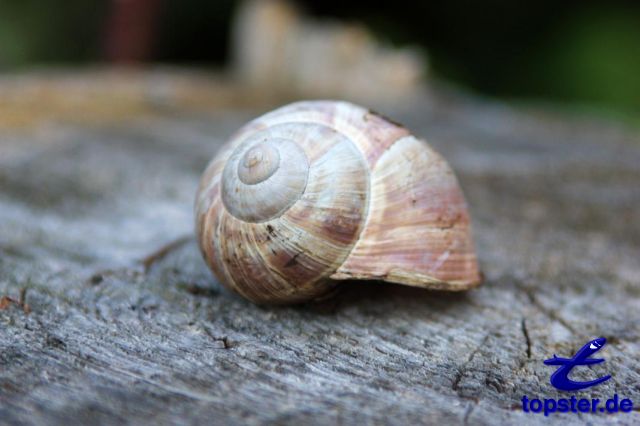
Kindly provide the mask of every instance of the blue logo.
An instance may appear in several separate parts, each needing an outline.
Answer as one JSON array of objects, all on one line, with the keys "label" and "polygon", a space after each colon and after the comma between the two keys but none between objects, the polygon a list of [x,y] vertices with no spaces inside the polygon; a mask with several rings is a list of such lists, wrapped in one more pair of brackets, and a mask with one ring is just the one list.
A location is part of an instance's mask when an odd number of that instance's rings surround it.
[{"label": "blue logo", "polygon": [[[598,398],[577,398],[575,394],[565,398],[530,398],[526,394],[522,398],[522,410],[526,413],[543,413],[545,417],[555,413],[615,413],[619,412],[628,413],[632,412],[634,408],[632,399],[622,398],[616,393],[605,401]],[[611,379],[610,374],[593,380],[581,382],[570,380],[569,376],[574,367],[603,363],[604,359],[590,358],[606,344],[606,339],[601,337],[587,343],[571,358],[560,358],[555,355],[550,359],[544,361],[544,365],[555,365],[560,367],[551,375],[550,383],[556,388],[563,391],[577,391],[597,385]]]},{"label": "blue logo", "polygon": [[609,380],[611,376],[607,375],[594,380],[582,382],[572,381],[568,377],[572,369],[577,366],[583,366],[601,363],[606,361],[602,358],[597,359],[589,357],[601,349],[606,343],[606,339],[602,337],[593,340],[584,345],[572,358],[562,358],[558,357],[554,354],[553,358],[544,361],[544,365],[555,365],[560,366],[552,375],[549,382],[557,389],[565,391],[575,391],[588,388],[599,384]]}]

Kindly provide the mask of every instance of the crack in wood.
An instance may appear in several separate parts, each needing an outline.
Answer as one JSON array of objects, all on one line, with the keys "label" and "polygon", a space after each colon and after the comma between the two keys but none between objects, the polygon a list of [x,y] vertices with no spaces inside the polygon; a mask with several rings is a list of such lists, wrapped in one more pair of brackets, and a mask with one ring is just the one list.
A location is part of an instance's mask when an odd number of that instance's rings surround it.
[{"label": "crack in wood", "polygon": [[531,347],[531,341],[529,333],[527,328],[526,319],[522,317],[521,324],[521,328],[526,344],[526,351],[527,359],[531,359],[532,354]]},{"label": "crack in wood", "polygon": [[468,421],[471,414],[477,405],[477,402],[475,402],[469,404],[465,412],[463,419],[463,424],[465,425],[469,424]]},{"label": "crack in wood", "polygon": [[177,249],[181,247],[193,239],[193,234],[187,234],[172,241],[164,245],[139,261],[144,266],[144,272],[147,273],[154,264],[164,258],[169,254]]},{"label": "crack in wood", "polygon": [[460,382],[467,370],[467,366],[471,363],[476,355],[480,350],[484,346],[488,340],[491,334],[487,334],[471,353],[463,365],[460,367],[452,385],[452,389],[458,393],[458,396],[463,397],[463,396],[459,394],[458,389]]},{"label": "crack in wood", "polygon": [[543,305],[533,293],[533,290],[527,287],[520,287],[521,289],[527,297],[530,303],[542,313],[552,320],[559,323],[574,334],[580,334],[570,323],[553,310],[548,308]]}]

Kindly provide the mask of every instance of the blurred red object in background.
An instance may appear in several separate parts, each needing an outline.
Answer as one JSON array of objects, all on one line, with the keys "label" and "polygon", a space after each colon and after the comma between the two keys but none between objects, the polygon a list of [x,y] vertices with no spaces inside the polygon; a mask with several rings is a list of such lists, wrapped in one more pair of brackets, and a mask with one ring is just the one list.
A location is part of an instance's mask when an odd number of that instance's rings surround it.
[{"label": "blurred red object in background", "polygon": [[111,62],[123,64],[130,64],[143,62],[151,57],[153,46],[155,24],[160,10],[160,0],[111,0],[109,15],[106,22],[106,34],[104,42],[105,58]]}]

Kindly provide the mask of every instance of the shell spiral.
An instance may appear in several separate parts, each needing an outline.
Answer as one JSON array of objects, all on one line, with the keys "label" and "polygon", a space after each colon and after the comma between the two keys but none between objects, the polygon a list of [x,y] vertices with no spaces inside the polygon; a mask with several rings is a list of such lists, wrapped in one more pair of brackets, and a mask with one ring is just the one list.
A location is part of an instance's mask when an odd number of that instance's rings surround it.
[{"label": "shell spiral", "polygon": [[196,229],[200,248],[209,266],[224,285],[256,303],[294,303],[325,295],[340,279],[380,279],[410,285],[441,289],[462,290],[478,284],[480,280],[464,198],[455,178],[445,161],[424,143],[410,135],[407,129],[361,107],[346,102],[314,101],[290,104],[256,119],[239,130],[211,162],[203,174],[196,199]]}]

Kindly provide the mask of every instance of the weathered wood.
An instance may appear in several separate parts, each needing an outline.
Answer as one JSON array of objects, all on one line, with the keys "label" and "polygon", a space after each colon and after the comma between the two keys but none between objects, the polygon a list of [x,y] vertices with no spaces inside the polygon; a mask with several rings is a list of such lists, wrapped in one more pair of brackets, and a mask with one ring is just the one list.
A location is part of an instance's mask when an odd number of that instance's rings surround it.
[{"label": "weathered wood", "polygon": [[[465,294],[446,294],[375,282],[347,283],[336,297],[320,303],[278,308],[256,306],[222,289],[207,270],[192,237],[192,205],[198,176],[225,137],[259,110],[186,113],[161,105],[154,115],[120,124],[49,124],[32,131],[4,129],[0,135],[0,296],[14,298],[0,309],[0,424],[166,424],[171,423],[258,424],[464,423],[477,424],[553,422],[567,424],[604,423],[612,417],[588,414],[525,415],[520,408],[520,397],[562,397],[547,383],[552,370],[541,362],[554,354],[569,356],[589,339],[603,334],[611,340],[604,350],[606,363],[594,367],[590,374],[610,373],[613,379],[583,395],[608,399],[614,393],[640,401],[640,185],[640,138],[628,129],[564,116],[514,110],[502,105],[431,90],[396,108],[379,108],[425,137],[449,160],[459,176],[470,205],[481,264],[487,279],[483,287]],[[612,416],[622,424],[640,421],[636,412]]]}]

